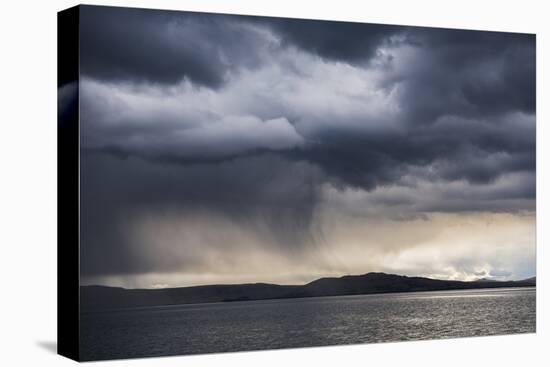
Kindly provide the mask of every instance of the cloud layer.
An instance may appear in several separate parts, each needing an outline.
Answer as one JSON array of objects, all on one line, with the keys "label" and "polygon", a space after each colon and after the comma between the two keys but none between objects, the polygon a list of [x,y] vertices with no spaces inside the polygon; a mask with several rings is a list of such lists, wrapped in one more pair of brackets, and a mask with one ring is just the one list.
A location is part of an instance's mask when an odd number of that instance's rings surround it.
[{"label": "cloud layer", "polygon": [[[190,13],[85,6],[82,11],[80,92],[82,180],[82,273],[90,279],[148,279],[138,282],[166,283],[162,274],[171,279],[197,279],[197,274],[213,274],[209,279],[299,280],[312,275],[399,268],[383,254],[393,253],[400,261],[402,272],[468,277],[477,272],[508,274],[512,278],[535,272],[528,228],[534,233],[535,181],[535,39],[533,35]],[[419,240],[401,241],[410,234],[410,223],[432,223],[434,234],[444,230],[452,217],[458,222],[493,216],[496,232],[505,219],[517,232],[517,248],[510,245],[507,260],[498,259],[498,232],[486,239],[487,256],[477,258],[470,244],[458,244],[462,231],[436,249]],[[440,251],[452,245],[461,255],[428,265],[419,257],[422,251]],[[357,227],[371,228],[373,222],[395,235],[395,245],[373,239]],[[362,242],[363,261],[350,267],[352,244]],[[250,275],[243,275],[243,263],[260,262],[265,266],[249,266]]]}]

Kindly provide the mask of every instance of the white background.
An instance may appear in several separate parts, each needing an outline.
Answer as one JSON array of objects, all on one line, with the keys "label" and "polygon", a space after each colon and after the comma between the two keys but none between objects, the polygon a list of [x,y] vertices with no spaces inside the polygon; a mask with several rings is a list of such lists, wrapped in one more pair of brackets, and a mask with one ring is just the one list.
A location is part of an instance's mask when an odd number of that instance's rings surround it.
[{"label": "white background", "polygon": [[[0,366],[29,366],[70,365],[75,363],[55,354],[56,328],[56,32],[56,12],[77,3],[70,1],[4,1],[2,5],[0,27],[0,87],[2,92],[0,106]],[[367,22],[526,32],[537,33],[537,228],[538,232],[537,265],[537,334],[513,336],[470,338],[424,342],[413,342],[239,353],[184,357],[169,357],[94,363],[94,366],[168,366],[174,365],[223,366],[340,365],[484,366],[541,366],[550,364],[549,250],[544,251],[550,235],[544,224],[548,223],[549,167],[548,129],[546,122],[548,115],[548,68],[550,64],[548,14],[543,1],[436,1],[410,0],[348,1],[341,0],[322,3],[318,1],[232,0],[128,1],[93,1],[100,4],[326,19],[351,20]]]}]

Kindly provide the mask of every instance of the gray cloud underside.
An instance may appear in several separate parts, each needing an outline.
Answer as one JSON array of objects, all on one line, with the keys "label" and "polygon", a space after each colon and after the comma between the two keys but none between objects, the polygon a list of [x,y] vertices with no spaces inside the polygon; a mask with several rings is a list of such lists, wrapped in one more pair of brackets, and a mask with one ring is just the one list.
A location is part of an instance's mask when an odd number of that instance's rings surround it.
[{"label": "gray cloud underside", "polygon": [[[341,196],[341,190],[326,183],[326,176],[317,166],[304,162],[292,162],[273,154],[246,158],[214,164],[180,165],[152,162],[136,158],[119,159],[103,153],[86,152],[82,155],[81,200],[84,208],[82,220],[82,272],[86,275],[152,272],[160,268],[166,271],[197,271],[206,265],[201,262],[211,246],[218,246],[238,257],[247,241],[256,246],[264,246],[275,254],[298,259],[327,245],[318,216],[327,211],[355,219],[402,221],[425,219],[425,213],[441,212],[456,213],[485,212],[527,214],[532,213],[534,201],[527,190],[534,185],[534,174],[511,174],[503,176],[492,184],[472,185],[464,181],[452,183],[424,181],[409,177],[401,178],[405,184],[381,187],[373,191],[352,190]],[[179,235],[169,236],[159,249],[149,241],[139,242],[129,234],[134,233],[138,222],[173,218],[175,222],[188,223]],[[247,234],[244,238],[240,233],[233,239],[216,233],[233,234],[235,228]],[[164,233],[162,229],[156,228],[155,241]],[[200,233],[199,238],[186,237],[182,234]],[[406,186],[407,180],[415,180],[415,186]],[[151,247],[158,251],[149,252]]]},{"label": "gray cloud underside", "polygon": [[[396,179],[408,165],[428,165],[434,162],[480,160],[477,165],[441,168],[440,175],[445,178],[488,182],[507,170],[534,170],[534,118],[530,119],[535,110],[534,37],[529,35],[416,28],[362,24],[196,14],[90,7],[82,14],[82,75],[102,80],[137,83],[178,83],[186,77],[200,85],[212,85],[207,80],[229,83],[218,95],[218,106],[208,106],[208,92],[197,93],[193,105],[181,99],[193,98],[192,84],[179,96],[173,96],[178,91],[168,87],[149,90],[147,86],[127,87],[126,98],[117,99],[117,87],[92,92],[84,89],[87,137],[86,145],[122,153],[186,161],[227,158],[264,150],[288,150],[291,156],[319,164],[344,183],[370,188]],[[334,67],[332,72],[356,74],[372,90],[346,94],[338,80],[327,81],[324,74],[334,62],[349,63],[353,68]],[[220,73],[199,72],[187,62],[195,57],[199,66]],[[372,77],[361,75],[360,60],[368,63],[363,67],[381,75]],[[313,56],[287,54],[289,44]],[[509,154],[484,164],[483,160],[497,153]],[[317,74],[309,68],[318,63],[325,68]],[[122,115],[117,114],[118,102],[127,108]],[[318,86],[320,91],[302,88],[308,83]],[[276,90],[281,85],[288,90]]]},{"label": "gray cloud underside", "polygon": [[[324,235],[315,218],[323,207],[360,217],[411,220],[433,213],[495,212],[500,213],[532,213],[535,205],[535,39],[533,35],[249,17],[125,9],[84,7],[81,26],[81,121],[83,218],[82,272],[89,275],[201,269],[203,258],[189,250],[201,251],[201,245],[182,244],[184,255],[151,256],[147,246],[128,237],[136,218],[146,222],[154,217],[201,218],[193,227],[197,230],[207,223],[228,226],[245,229],[246,236],[230,232],[244,243],[262,242],[269,249],[298,259],[324,242]],[[345,201],[355,192],[361,195],[356,201]]]}]

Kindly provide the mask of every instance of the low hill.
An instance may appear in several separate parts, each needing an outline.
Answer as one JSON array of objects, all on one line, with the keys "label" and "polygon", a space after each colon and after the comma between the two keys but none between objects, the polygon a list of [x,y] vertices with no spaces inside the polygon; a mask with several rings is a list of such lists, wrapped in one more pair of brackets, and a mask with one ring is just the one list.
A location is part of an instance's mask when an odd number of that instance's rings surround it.
[{"label": "low hill", "polygon": [[478,280],[469,282],[442,280],[420,277],[410,277],[391,274],[371,272],[363,275],[347,276],[336,278],[321,278],[304,285],[281,285],[262,283],[226,285],[213,285],[158,289],[129,289],[101,286],[80,286],[80,292],[81,312],[89,312],[136,307],[197,303],[240,301],[287,298],[351,295],[399,292],[407,292],[449,290],[536,286],[536,278],[514,281]]}]

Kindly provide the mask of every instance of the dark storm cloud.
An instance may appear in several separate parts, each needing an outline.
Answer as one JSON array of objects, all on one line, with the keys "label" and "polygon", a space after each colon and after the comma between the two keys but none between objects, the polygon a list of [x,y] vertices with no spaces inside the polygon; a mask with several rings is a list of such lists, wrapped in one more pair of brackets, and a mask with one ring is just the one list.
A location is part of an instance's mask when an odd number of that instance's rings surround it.
[{"label": "dark storm cloud", "polygon": [[[210,129],[201,131],[199,138],[179,139],[181,126],[203,124],[203,120],[221,120],[224,126],[229,126],[222,113],[204,108],[200,115],[169,108],[159,108],[145,116],[157,122],[149,125],[132,123],[143,118],[143,114],[129,117],[129,124],[117,122],[117,130],[94,131],[97,141],[92,145],[109,151],[184,162],[231,159],[237,156],[268,150],[294,149],[284,154],[319,164],[338,184],[369,189],[393,182],[407,172],[410,166],[435,164],[440,179],[465,179],[475,183],[488,182],[510,170],[534,170],[534,125],[528,122],[512,126],[502,123],[516,112],[532,114],[535,108],[535,48],[533,35],[376,25],[308,20],[247,17],[242,18],[220,15],[162,12],[150,13],[134,9],[105,10],[92,7],[86,9],[83,25],[83,73],[94,77],[175,83],[184,76],[198,83],[215,86],[222,82],[224,71],[234,67],[260,67],[262,44],[269,43],[267,35],[253,32],[251,26],[272,32],[282,40],[280,52],[289,44],[329,61],[334,60],[355,65],[376,57],[381,49],[386,54],[384,76],[374,87],[395,95],[394,102],[400,113],[392,118],[401,125],[387,129],[387,117],[379,116],[379,130],[365,131],[359,126],[372,123],[373,116],[355,117],[354,126],[349,127],[345,116],[318,116],[294,101],[295,106],[276,105],[263,114],[285,118],[291,115],[295,127],[302,136],[293,136],[290,130],[275,135],[269,130],[258,132],[267,139],[275,139],[277,143],[234,138],[235,134],[249,134],[239,129],[225,135]],[[265,119],[247,116],[259,122],[246,127],[251,133],[265,126]],[[490,161],[487,157],[496,152],[506,152],[508,157]],[[308,132],[299,132],[303,122],[319,126]],[[295,149],[303,138],[313,143],[302,149]],[[399,53],[399,48],[410,48],[412,55]],[[456,165],[452,162],[473,161],[477,163]],[[293,75],[292,68],[287,68],[285,78]],[[212,145],[207,151],[201,148],[204,144]],[[99,19],[104,24],[97,33]],[[278,95],[265,96],[277,101]],[[326,124],[318,123],[327,118]]]},{"label": "dark storm cloud", "polygon": [[105,80],[158,83],[167,85],[176,84],[185,78],[200,85],[216,88],[223,84],[229,71],[244,67],[252,67],[257,64],[260,56],[256,53],[247,53],[252,48],[258,50],[262,45],[258,45],[258,38],[254,31],[241,22],[237,24],[231,16],[211,16],[199,13],[174,12],[126,8],[81,6],[80,49],[81,71],[83,75]]},{"label": "dark storm cloud", "polygon": [[[130,157],[123,159],[100,153],[84,151],[81,156],[82,162],[81,193],[82,207],[87,209],[82,212],[81,268],[83,275],[138,273],[154,271],[160,268],[164,271],[188,270],[202,266],[200,260],[201,244],[192,244],[200,254],[185,252],[180,256],[147,256],[145,249],[155,247],[152,243],[141,244],[127,236],[132,229],[132,222],[141,216],[164,216],[175,215],[180,218],[200,218],[204,222],[215,221],[219,217],[227,218],[233,226],[245,228],[267,244],[288,253],[297,255],[314,245],[314,238],[310,228],[319,193],[318,182],[320,175],[318,169],[305,163],[292,163],[271,155],[213,164],[191,165],[161,164]],[[221,247],[226,251],[231,251],[232,244],[226,242],[228,238],[223,238],[208,245]],[[170,238],[171,252],[177,252],[178,239]],[[211,223],[211,233],[221,230]]]},{"label": "dark storm cloud", "polygon": [[219,87],[227,80],[227,73],[237,69],[255,67],[263,56],[257,51],[266,46],[251,27],[255,26],[275,33],[283,45],[292,45],[329,59],[347,62],[361,63],[376,55],[378,45],[384,42],[389,43],[389,36],[402,31],[403,27],[342,22],[254,17],[240,17],[199,13],[160,11],[128,8],[81,6],[81,71],[84,75],[107,80],[175,84],[186,78],[197,84],[212,87]]},{"label": "dark storm cloud", "polygon": [[281,38],[284,44],[296,46],[321,57],[331,60],[355,63],[363,63],[375,56],[379,46],[384,43],[391,44],[390,36],[404,32],[404,27],[376,24],[316,20],[271,18],[260,18],[263,23],[271,27]]},{"label": "dark storm cloud", "polygon": [[[528,120],[535,111],[535,40],[534,35],[404,27],[392,33],[403,36],[399,46],[407,45],[414,50],[415,56],[405,55],[406,61],[399,62],[399,52],[391,58],[386,79],[381,83],[384,90],[395,93],[401,113],[396,119],[405,124],[396,130],[384,130],[364,133],[355,128],[351,129],[333,124],[327,129],[320,128],[315,134],[316,145],[308,151],[302,151],[306,158],[317,163],[344,184],[371,189],[378,185],[391,183],[407,172],[410,166],[431,165],[437,170],[435,178],[447,180],[465,179],[473,183],[487,183],[507,172],[535,170],[535,140],[534,119]],[[372,38],[385,40],[391,33],[382,27],[380,31],[373,31]],[[341,52],[338,59],[353,62],[356,57]],[[395,46],[386,42],[390,54]],[[384,42],[378,40],[374,45],[383,46]],[[384,117],[380,116],[380,125],[384,124]],[[494,157],[501,152],[504,156]]]},{"label": "dark storm cloud", "polygon": [[535,35],[491,32],[480,32],[460,30],[417,29],[412,28],[407,31],[408,40],[421,51],[421,58],[412,58],[406,68],[389,79],[389,88],[399,86],[402,90],[401,103],[407,112],[409,120],[415,124],[427,124],[444,115],[456,115],[473,117],[495,115],[512,111],[535,113]]},{"label": "dark storm cloud", "polygon": [[343,187],[349,186],[368,190],[372,190],[381,185],[393,184],[403,176],[415,171],[419,168],[430,167],[430,174],[423,179],[450,181],[463,179],[473,184],[488,183],[507,173],[514,172],[533,172],[535,168],[535,139],[534,120],[524,115],[513,115],[491,120],[476,120],[453,117],[443,118],[428,126],[419,125],[405,126],[400,131],[385,131],[363,134],[356,129],[322,130],[312,139],[316,142],[307,149],[293,150],[289,155],[316,163],[322,167],[336,186]]},{"label": "dark storm cloud", "polygon": [[[218,259],[204,252],[212,248],[235,256],[246,251],[247,242],[269,247],[295,259],[324,240],[318,227],[318,210],[339,211],[361,217],[407,220],[428,218],[427,213],[497,212],[502,213],[531,212],[534,208],[535,182],[535,37],[530,35],[250,17],[84,7],[82,25],[80,100],[82,171],[82,271],[84,275],[129,274],[170,271],[195,271],[216,268]],[[150,220],[175,224],[149,237],[137,234]],[[333,190],[345,198],[332,201],[324,196]],[[362,199],[345,201],[356,192],[366,196]],[[183,222],[186,228],[173,229]]]}]

